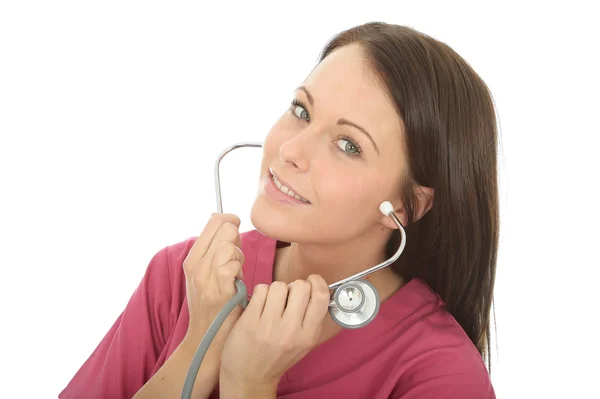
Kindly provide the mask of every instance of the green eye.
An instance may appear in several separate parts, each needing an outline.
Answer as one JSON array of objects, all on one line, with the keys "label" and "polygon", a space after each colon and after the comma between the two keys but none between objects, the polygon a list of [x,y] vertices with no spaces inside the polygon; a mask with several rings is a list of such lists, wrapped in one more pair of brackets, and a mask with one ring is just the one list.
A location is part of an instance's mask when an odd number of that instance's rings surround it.
[{"label": "green eye", "polygon": [[[294,110],[295,115],[299,118],[307,120],[309,120],[309,116],[307,111],[303,109],[299,106],[296,106],[296,108]],[[299,114],[298,111],[300,108],[301,112]]]},{"label": "green eye", "polygon": [[305,105],[301,101],[294,99],[292,102],[291,109],[292,113],[298,118],[303,119],[307,121],[310,121],[310,116],[306,109]]},{"label": "green eye", "polygon": [[349,155],[354,156],[355,156],[359,155],[361,151],[357,144],[356,144],[352,141],[349,139],[345,138],[341,138],[336,141],[339,148],[343,151]]}]

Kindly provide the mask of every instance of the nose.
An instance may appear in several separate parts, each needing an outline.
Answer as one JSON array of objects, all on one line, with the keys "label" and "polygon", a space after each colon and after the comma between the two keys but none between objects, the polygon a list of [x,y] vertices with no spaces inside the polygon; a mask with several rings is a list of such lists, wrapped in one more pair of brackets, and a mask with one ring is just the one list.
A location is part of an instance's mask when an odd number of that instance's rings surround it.
[{"label": "nose", "polygon": [[297,172],[306,172],[309,168],[309,161],[306,155],[304,148],[306,144],[302,135],[298,135],[295,137],[285,142],[280,146],[279,153],[280,159],[283,164],[293,167]]}]

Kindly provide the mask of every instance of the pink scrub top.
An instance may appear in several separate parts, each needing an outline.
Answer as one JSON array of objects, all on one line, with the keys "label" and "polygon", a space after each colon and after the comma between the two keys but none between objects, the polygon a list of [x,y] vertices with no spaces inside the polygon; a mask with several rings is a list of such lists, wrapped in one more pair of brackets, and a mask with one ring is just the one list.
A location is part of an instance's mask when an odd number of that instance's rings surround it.
[{"label": "pink scrub top", "polygon": [[[337,398],[402,399],[456,398],[465,399],[495,399],[495,393],[482,357],[455,319],[446,311],[444,301],[421,280],[412,279],[382,304],[378,314],[370,324],[358,329],[345,329],[333,338],[318,346],[284,374],[278,389],[278,398],[295,399]],[[131,398],[160,368],[181,342],[188,328],[189,315],[186,299],[185,276],[181,265],[196,239],[190,239],[162,249],[151,259],[144,276],[125,308],[94,351],[59,395],[61,399],[81,398],[90,399],[102,398],[119,399]],[[272,283],[274,257],[277,247],[283,244],[254,231],[241,234],[245,262],[243,266],[244,280],[250,294],[257,283]],[[210,398],[219,398],[218,385]]]}]

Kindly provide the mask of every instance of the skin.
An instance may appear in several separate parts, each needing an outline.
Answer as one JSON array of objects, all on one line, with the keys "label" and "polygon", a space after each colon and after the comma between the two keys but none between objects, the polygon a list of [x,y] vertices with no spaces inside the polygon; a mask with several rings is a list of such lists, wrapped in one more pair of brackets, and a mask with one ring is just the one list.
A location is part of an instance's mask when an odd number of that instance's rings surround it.
[{"label": "skin", "polygon": [[[353,44],[336,50],[314,69],[293,96],[306,106],[293,105],[275,123],[264,142],[258,193],[251,214],[252,223],[262,234],[292,244],[277,251],[274,267],[274,283],[269,286],[257,286],[249,305],[231,331],[223,351],[220,378],[222,397],[274,397],[280,377],[315,346],[336,335],[341,329],[330,317],[327,311],[329,296],[327,285],[379,263],[385,260],[385,245],[396,226],[390,218],[381,214],[377,208],[383,200],[390,201],[401,221],[406,225],[406,217],[400,197],[400,184],[407,170],[403,123],[386,93],[371,71],[360,46]],[[294,188],[294,192],[309,200],[310,204],[289,204],[280,202],[267,195],[264,188],[271,175],[270,170]],[[386,268],[367,277],[379,292],[383,302],[405,284],[403,278]],[[434,191],[425,187],[417,187],[417,219],[430,209]],[[355,126],[337,124],[341,117],[367,130],[373,142]]]}]

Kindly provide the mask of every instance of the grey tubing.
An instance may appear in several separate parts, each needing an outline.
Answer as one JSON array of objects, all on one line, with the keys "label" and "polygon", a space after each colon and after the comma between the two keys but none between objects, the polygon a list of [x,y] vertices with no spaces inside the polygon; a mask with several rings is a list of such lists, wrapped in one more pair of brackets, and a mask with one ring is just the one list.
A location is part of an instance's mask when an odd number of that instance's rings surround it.
[{"label": "grey tubing", "polygon": [[236,295],[229,301],[217,315],[205,334],[199,345],[189,368],[184,384],[181,397],[183,399],[190,399],[195,382],[200,366],[209,347],[216,334],[232,310],[239,304],[245,309],[248,303],[246,287],[242,280],[235,279],[235,286],[237,290]]}]

